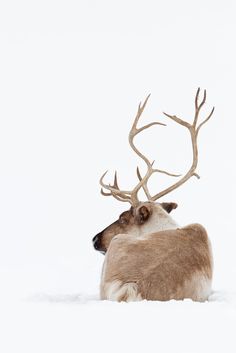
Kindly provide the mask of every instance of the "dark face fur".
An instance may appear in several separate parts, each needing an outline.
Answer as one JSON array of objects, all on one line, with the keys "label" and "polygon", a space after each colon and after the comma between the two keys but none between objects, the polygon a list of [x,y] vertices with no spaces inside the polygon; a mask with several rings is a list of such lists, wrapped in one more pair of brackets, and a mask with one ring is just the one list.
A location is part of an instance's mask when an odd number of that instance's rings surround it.
[{"label": "dark face fur", "polygon": [[[148,202],[142,204],[136,208],[132,207],[128,210],[122,213],[116,221],[103,230],[103,231],[99,233],[92,239],[94,248],[104,254],[105,254],[109,246],[112,239],[118,234],[124,234],[137,233],[139,228],[147,222],[151,218],[153,210],[153,204]],[[161,203],[160,206],[168,213],[169,213],[178,206],[176,203]]]}]

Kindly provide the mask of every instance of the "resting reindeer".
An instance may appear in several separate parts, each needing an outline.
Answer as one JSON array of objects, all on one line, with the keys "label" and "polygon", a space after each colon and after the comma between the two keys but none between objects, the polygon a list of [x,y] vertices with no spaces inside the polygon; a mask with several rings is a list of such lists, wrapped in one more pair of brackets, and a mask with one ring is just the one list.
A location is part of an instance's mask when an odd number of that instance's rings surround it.
[{"label": "resting reindeer", "polygon": [[[214,108],[204,121],[198,125],[199,114],[206,100],[206,90],[202,102],[199,102],[200,89],[198,88],[195,99],[195,113],[193,123],[191,124],[175,116],[164,113],[169,118],[188,129],[191,137],[193,157],[192,164],[187,173],[171,186],[153,196],[150,194],[147,183],[151,175],[155,173],[163,173],[175,177],[179,176],[154,168],[152,163],[140,152],[134,144],[134,137],[145,129],[156,124],[165,125],[156,121],[138,129],[137,124],[150,96],[148,96],[143,104],[140,103],[133,125],[129,134],[129,142],[131,147],[147,166],[147,173],[142,177],[137,167],[138,184],[131,191],[119,189],[115,172],[114,185],[106,185],[103,180],[106,173],[100,178],[101,193],[106,196],[112,196],[117,200],[131,203],[131,208],[120,215],[119,219],[93,238],[94,249],[106,254],[102,274],[100,289],[101,299],[120,301],[135,301],[144,299],[151,300],[165,300],[190,298],[196,301],[206,301],[211,291],[212,273],[213,264],[210,243],[205,229],[200,224],[191,224],[182,228],[170,217],[170,212],[177,207],[176,203],[154,202],[183,184],[193,176],[199,178],[195,171],[198,163],[198,154],[197,139],[200,129],[212,116]],[[139,201],[138,194],[142,187],[148,200],[144,202]],[[104,193],[103,189],[110,190]]]}]

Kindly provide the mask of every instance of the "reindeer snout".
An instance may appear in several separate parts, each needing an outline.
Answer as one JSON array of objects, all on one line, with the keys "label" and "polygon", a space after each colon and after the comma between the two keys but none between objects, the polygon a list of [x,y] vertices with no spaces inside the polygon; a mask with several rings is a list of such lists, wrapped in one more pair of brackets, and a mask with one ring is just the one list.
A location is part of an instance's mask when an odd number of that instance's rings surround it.
[{"label": "reindeer snout", "polygon": [[92,240],[94,248],[95,248],[95,250],[101,251],[101,233],[98,233]]}]

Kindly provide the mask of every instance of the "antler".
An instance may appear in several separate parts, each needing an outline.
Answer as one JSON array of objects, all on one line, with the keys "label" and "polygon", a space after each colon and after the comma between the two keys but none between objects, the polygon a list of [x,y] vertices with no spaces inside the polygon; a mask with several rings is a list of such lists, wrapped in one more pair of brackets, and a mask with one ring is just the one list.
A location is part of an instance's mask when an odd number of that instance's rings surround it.
[{"label": "antler", "polygon": [[137,127],[138,122],[144,110],[150,96],[150,93],[145,100],[143,104],[139,104],[137,113],[133,124],[129,134],[129,142],[131,147],[138,156],[146,163],[147,167],[147,171],[144,177],[139,179],[139,183],[135,186],[133,190],[130,191],[126,190],[120,190],[118,186],[117,179],[117,174],[115,173],[114,181],[114,185],[108,185],[103,182],[103,180],[107,172],[103,174],[100,180],[100,183],[103,188],[108,190],[111,192],[106,193],[101,189],[102,195],[107,196],[112,196],[121,201],[130,203],[134,206],[139,204],[138,193],[141,188],[144,188],[144,192],[146,189],[148,199],[152,197],[147,190],[147,182],[151,175],[155,172],[162,172],[168,174],[167,172],[158,170],[153,168],[153,162],[151,163],[137,148],[134,144],[134,137],[144,130],[154,125],[161,125],[166,126],[165,124],[158,122],[153,122],[146,125],[140,128]]},{"label": "antler", "polygon": [[[139,104],[137,113],[133,124],[129,134],[129,143],[134,152],[144,161],[147,167],[147,171],[143,178],[138,168],[137,169],[137,174],[139,182],[132,191],[126,190],[120,190],[117,179],[117,173],[115,172],[113,185],[106,184],[102,181],[107,173],[106,171],[99,180],[102,187],[101,192],[103,196],[112,196],[120,201],[128,202],[134,206],[139,205],[138,192],[142,187],[146,196],[149,201],[155,201],[161,197],[172,191],[184,183],[193,176],[199,177],[199,175],[195,172],[198,161],[198,156],[197,139],[200,128],[208,121],[214,112],[214,107],[205,120],[197,126],[198,119],[200,111],[206,101],[206,90],[204,90],[204,96],[199,105],[199,100],[200,88],[198,88],[195,99],[195,114],[193,123],[191,124],[177,117],[177,116],[164,113],[165,115],[179,124],[185,126],[189,131],[191,136],[193,155],[193,159],[192,164],[188,172],[177,182],[164,190],[153,196],[152,197],[148,189],[147,183],[150,177],[154,173],[161,173],[175,177],[180,177],[180,175],[170,173],[166,171],[154,168],[153,167],[154,161],[152,162],[138,150],[134,143],[134,137],[144,130],[154,125],[159,125],[166,126],[165,124],[158,122],[152,122],[140,128],[137,127],[138,122],[144,110],[150,96],[148,95],[143,104]],[[108,193],[104,192],[103,188],[110,191]]]},{"label": "antler", "polygon": [[189,130],[191,137],[193,157],[191,166],[187,173],[177,182],[171,186],[151,197],[151,201],[155,201],[165,195],[174,190],[183,184],[189,179],[193,176],[197,177],[199,180],[200,176],[196,172],[198,161],[198,151],[197,140],[198,134],[201,128],[211,117],[214,111],[214,106],[210,113],[204,121],[197,126],[199,114],[202,108],[206,101],[206,90],[204,90],[203,100],[199,103],[200,88],[198,88],[195,98],[195,113],[193,123],[191,124],[181,119],[174,115],[170,115],[166,113],[163,114],[171,119],[181,125],[185,127]]},{"label": "antler", "polygon": [[[131,204],[131,198],[128,194],[131,192],[127,191],[121,191],[119,188],[117,178],[117,172],[115,172],[114,180],[113,185],[106,185],[103,181],[104,178],[107,173],[107,170],[102,176],[100,179],[100,185],[102,186],[101,190],[101,194],[104,196],[112,196],[118,200],[121,201],[126,202],[130,202]],[[110,190],[110,193],[107,193],[103,191],[103,188]]]}]

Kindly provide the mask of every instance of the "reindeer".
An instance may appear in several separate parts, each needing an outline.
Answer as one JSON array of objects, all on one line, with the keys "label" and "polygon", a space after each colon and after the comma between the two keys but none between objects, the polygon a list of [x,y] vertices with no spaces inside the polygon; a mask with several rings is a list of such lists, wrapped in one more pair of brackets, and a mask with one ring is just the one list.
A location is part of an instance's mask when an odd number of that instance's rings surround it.
[{"label": "reindeer", "polygon": [[[175,202],[164,202],[160,203],[156,201],[182,185],[193,176],[200,178],[196,171],[198,160],[198,151],[197,140],[200,129],[211,117],[214,111],[214,107],[204,121],[198,124],[199,113],[206,101],[206,89],[201,102],[199,96],[201,88],[198,88],[195,98],[195,112],[192,124],[174,115],[164,114],[173,121],[188,129],[191,137],[193,159],[191,167],[184,176],[174,174],[155,168],[148,158],[142,154],[134,144],[134,138],[144,130],[154,125],[166,125],[159,122],[154,122],[138,128],[137,125],[147,103],[150,95],[145,100],[143,104],[139,104],[138,110],[129,134],[129,143],[134,152],[144,161],[147,167],[146,174],[142,177],[137,167],[138,184],[131,190],[121,190],[118,185],[116,172],[113,185],[104,184],[105,172],[100,180],[102,196],[112,196],[119,201],[131,203],[131,208],[121,214],[117,220],[93,238],[93,244],[95,249],[105,254],[100,287],[100,295],[101,299],[120,301],[156,300],[165,301],[173,299],[178,300],[189,298],[195,301],[206,301],[211,291],[213,264],[211,246],[206,230],[199,224],[191,224],[181,228],[170,215],[171,210],[178,208]],[[172,185],[152,196],[148,188],[148,180],[155,173],[162,173],[172,177],[182,177]],[[138,193],[142,188],[148,200],[144,202],[139,200]],[[110,191],[105,193],[104,189]]]}]

